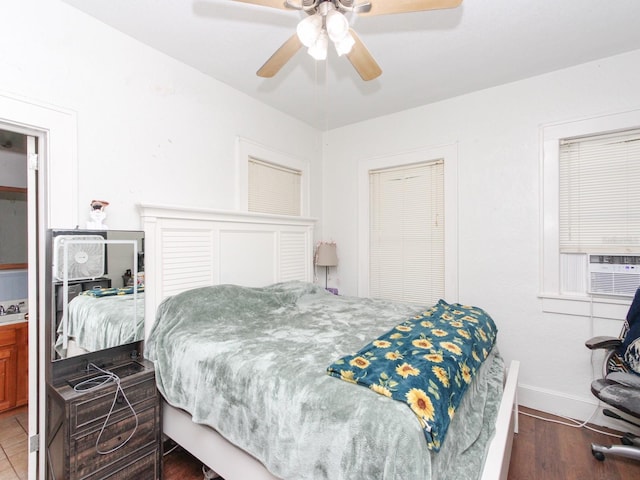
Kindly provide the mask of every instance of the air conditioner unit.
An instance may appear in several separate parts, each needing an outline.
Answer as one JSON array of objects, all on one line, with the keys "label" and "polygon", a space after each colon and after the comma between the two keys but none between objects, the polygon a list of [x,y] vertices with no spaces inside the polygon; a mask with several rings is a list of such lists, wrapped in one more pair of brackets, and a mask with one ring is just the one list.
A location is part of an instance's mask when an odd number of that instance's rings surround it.
[{"label": "air conditioner unit", "polygon": [[589,294],[625,296],[633,297],[640,284],[640,254],[626,255],[601,255],[589,254]]}]

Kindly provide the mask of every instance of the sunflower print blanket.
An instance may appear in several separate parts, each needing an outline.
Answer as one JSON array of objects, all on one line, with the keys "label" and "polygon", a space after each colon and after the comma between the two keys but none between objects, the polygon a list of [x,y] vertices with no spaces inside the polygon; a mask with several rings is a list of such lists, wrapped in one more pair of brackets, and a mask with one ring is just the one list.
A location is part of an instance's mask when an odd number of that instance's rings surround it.
[{"label": "sunflower print blanket", "polygon": [[343,357],[327,367],[328,374],[348,382],[365,386],[378,393],[407,404],[416,415],[424,432],[429,450],[439,451],[451,420],[472,378],[493,347],[497,333],[495,323],[487,313],[480,308],[447,303],[441,299],[435,306],[398,325],[354,354]]},{"label": "sunflower print blanket", "polygon": [[[81,295],[93,297],[105,297],[121,295],[125,295],[134,294],[134,289],[132,285],[128,287],[124,287],[102,288],[95,288],[83,291]],[[137,293],[140,293],[144,292],[144,285],[139,285],[136,289]]]}]

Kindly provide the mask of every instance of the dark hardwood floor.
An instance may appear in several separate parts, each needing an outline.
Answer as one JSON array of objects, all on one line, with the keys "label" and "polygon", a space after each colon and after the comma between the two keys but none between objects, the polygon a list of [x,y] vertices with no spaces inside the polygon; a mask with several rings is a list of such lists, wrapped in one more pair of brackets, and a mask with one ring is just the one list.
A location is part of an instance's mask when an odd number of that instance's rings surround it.
[{"label": "dark hardwood floor", "polygon": [[[535,419],[520,413],[519,418],[519,433],[515,435],[508,480],[640,480],[640,461],[616,457],[609,457],[603,462],[598,461],[591,455],[590,443],[602,443],[606,445],[620,443],[617,439],[593,432],[584,428],[574,428]],[[178,449],[164,457],[164,480],[203,480],[202,464],[183,450]],[[557,418],[534,410],[522,408],[523,412],[531,413],[549,418]]]},{"label": "dark hardwood floor", "polygon": [[[610,456],[601,462],[595,459],[591,453],[590,445],[597,442],[606,445],[620,444],[619,439],[594,432],[585,428],[575,428],[535,419],[520,413],[519,418],[519,433],[514,437],[514,441],[508,480],[583,480],[627,480],[640,479],[640,461]],[[531,413],[548,418],[559,419],[543,412],[522,408],[523,412]]]}]

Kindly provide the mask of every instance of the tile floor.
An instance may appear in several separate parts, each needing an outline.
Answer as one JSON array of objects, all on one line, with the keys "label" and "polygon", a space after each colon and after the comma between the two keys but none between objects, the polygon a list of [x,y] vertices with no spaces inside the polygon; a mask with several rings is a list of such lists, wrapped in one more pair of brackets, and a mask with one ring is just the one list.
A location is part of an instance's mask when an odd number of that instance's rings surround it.
[{"label": "tile floor", "polygon": [[27,407],[23,407],[1,414],[0,415],[0,480],[27,480],[28,474],[28,412]]}]

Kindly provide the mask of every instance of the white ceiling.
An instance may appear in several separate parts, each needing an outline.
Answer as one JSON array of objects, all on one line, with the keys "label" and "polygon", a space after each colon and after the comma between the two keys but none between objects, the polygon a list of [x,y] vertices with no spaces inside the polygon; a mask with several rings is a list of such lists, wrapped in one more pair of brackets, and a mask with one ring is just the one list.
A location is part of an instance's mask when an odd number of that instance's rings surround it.
[{"label": "white ceiling", "polygon": [[258,78],[255,72],[293,32],[303,13],[256,6],[231,0],[62,0],[107,24],[257,99],[322,130],[330,129],[555,70],[640,48],[640,0],[466,0],[456,9],[367,17],[350,16],[350,22],[383,70],[382,76],[364,83],[347,59],[330,50],[327,62],[316,62],[302,48],[273,79]]}]

